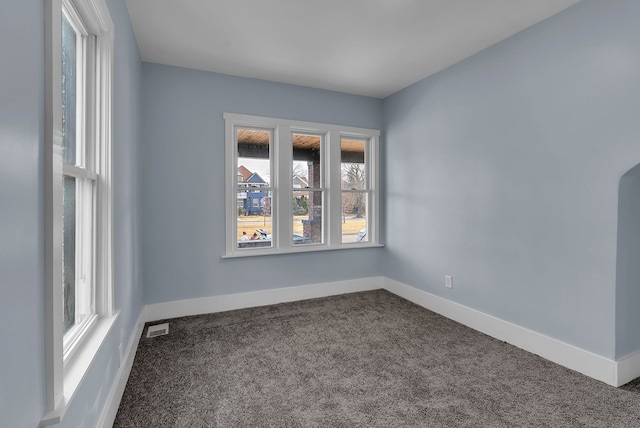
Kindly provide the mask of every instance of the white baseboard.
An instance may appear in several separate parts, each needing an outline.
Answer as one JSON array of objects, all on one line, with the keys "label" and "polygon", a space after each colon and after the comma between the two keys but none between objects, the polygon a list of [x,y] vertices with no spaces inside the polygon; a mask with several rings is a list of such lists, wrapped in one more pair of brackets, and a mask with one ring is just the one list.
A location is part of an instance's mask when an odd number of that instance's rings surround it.
[{"label": "white baseboard", "polygon": [[363,291],[368,291],[383,288],[383,277],[372,277],[358,279],[283,288],[202,298],[152,304],[145,306],[145,314],[147,322],[179,317],[219,312],[310,299]]},{"label": "white baseboard", "polygon": [[616,386],[620,386],[625,384],[639,377],[640,377],[640,352],[637,352],[620,360],[616,361]]},{"label": "white baseboard", "polygon": [[126,349],[123,355],[123,358],[114,383],[107,398],[103,411],[98,422],[97,427],[102,428],[111,428],[115,420],[117,413],[133,364],[138,345],[144,326],[145,311],[143,307],[137,321],[135,332],[132,334]]},{"label": "white baseboard", "polygon": [[416,304],[483,333],[566,367],[613,386],[619,386],[640,375],[640,353],[627,360],[617,362],[585,350],[527,329],[459,304],[385,277],[384,282],[385,289]]}]

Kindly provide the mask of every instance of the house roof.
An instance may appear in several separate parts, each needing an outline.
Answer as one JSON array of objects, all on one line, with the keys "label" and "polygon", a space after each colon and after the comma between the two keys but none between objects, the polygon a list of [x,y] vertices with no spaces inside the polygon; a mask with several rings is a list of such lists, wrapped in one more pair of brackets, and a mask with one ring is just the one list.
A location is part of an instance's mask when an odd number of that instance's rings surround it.
[{"label": "house roof", "polygon": [[252,173],[252,174],[246,181],[246,182],[255,183],[266,183],[266,181],[257,173]]},{"label": "house roof", "polygon": [[267,183],[257,172],[252,172],[243,165],[238,167],[238,173],[243,177],[241,182],[246,183]]},{"label": "house roof", "polygon": [[249,178],[254,174],[244,166],[242,165],[238,167],[238,173],[241,174],[242,178],[242,182],[246,182],[250,179]]},{"label": "house roof", "polygon": [[308,181],[306,177],[298,176],[300,175],[295,175],[293,178],[293,187],[296,188],[304,188],[309,187]]}]

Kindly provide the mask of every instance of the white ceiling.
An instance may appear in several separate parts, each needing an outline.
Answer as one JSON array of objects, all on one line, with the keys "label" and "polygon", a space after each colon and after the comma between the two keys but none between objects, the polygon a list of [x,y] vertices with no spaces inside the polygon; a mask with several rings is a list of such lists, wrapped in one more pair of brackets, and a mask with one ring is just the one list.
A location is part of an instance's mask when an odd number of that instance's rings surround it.
[{"label": "white ceiling", "polygon": [[579,0],[268,0],[126,0],[141,55],[144,61],[210,71],[227,74],[382,98],[439,71],[564,9]]}]

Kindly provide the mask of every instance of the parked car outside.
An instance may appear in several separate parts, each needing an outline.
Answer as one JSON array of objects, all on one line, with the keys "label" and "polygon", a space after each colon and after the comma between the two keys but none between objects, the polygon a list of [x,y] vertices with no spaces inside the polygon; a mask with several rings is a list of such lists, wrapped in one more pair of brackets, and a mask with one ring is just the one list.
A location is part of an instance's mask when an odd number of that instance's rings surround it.
[{"label": "parked car outside", "polygon": [[[313,243],[312,242],[310,238],[305,237],[301,234],[297,233],[293,233],[293,241],[294,245],[305,244]],[[271,240],[272,238],[270,233],[266,237],[267,240]]]}]

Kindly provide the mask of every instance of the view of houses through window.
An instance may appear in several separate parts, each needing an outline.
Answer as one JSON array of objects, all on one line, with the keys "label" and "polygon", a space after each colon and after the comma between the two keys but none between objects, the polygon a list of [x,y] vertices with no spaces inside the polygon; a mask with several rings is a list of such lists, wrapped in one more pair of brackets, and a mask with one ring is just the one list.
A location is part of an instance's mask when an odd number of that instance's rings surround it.
[{"label": "view of houses through window", "polygon": [[[237,172],[237,230],[238,248],[267,247],[272,246],[272,192],[269,181],[271,174],[271,161],[269,155],[271,132],[267,130],[237,129],[239,152]],[[323,136],[294,133],[292,137],[292,194],[293,244],[312,244],[323,243],[323,217],[324,183],[322,157]],[[366,141],[350,138],[341,138],[342,243],[368,242],[366,230],[369,188],[365,171],[365,155]]]},{"label": "view of houses through window", "polygon": [[237,178],[237,228],[238,248],[271,247],[272,243],[271,235],[273,227],[271,207],[272,189],[269,185],[272,167],[271,149],[272,132],[268,130],[248,129],[237,129],[238,151],[242,155],[238,157]]}]

